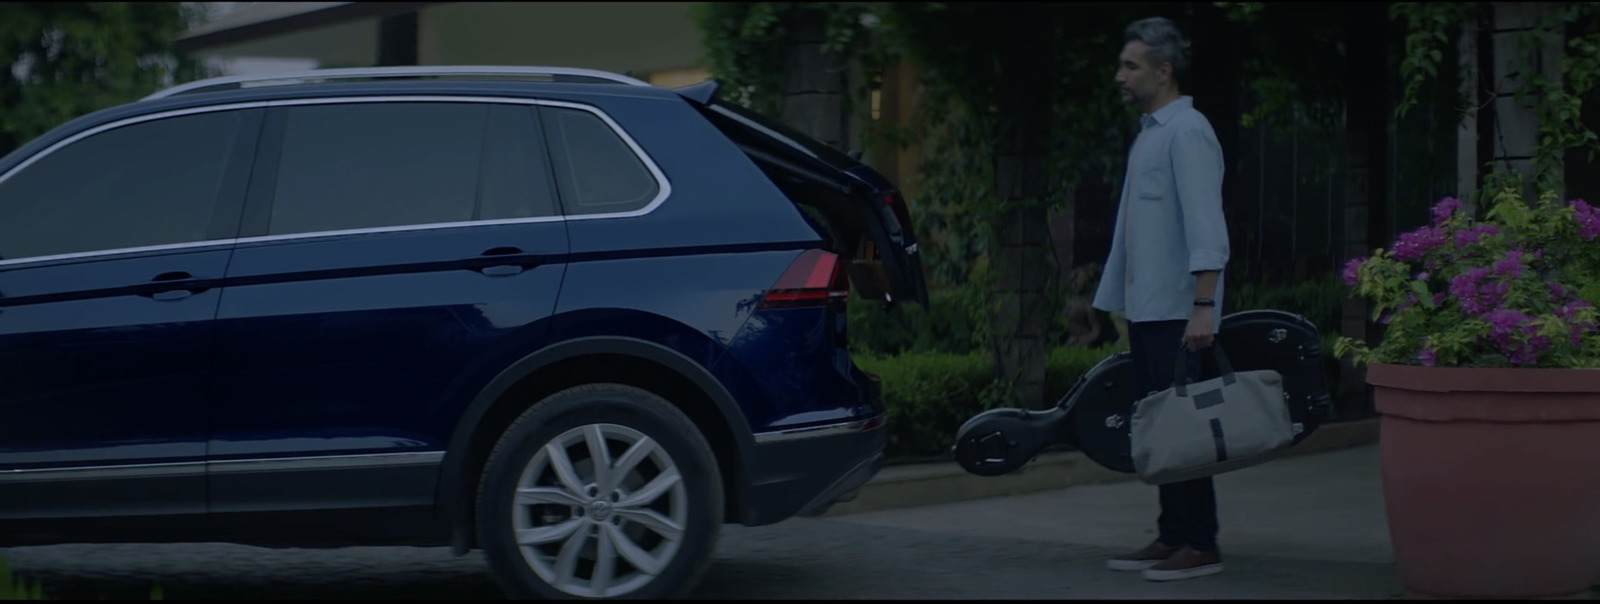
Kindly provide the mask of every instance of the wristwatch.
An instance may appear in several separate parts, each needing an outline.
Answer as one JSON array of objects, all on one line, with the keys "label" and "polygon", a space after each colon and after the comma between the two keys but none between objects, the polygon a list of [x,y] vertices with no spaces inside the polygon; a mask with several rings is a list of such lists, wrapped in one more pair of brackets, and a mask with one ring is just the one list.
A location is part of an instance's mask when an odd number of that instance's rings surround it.
[{"label": "wristwatch", "polygon": [[1194,300],[1194,305],[1200,307],[1215,307],[1215,301],[1209,298],[1198,298]]}]

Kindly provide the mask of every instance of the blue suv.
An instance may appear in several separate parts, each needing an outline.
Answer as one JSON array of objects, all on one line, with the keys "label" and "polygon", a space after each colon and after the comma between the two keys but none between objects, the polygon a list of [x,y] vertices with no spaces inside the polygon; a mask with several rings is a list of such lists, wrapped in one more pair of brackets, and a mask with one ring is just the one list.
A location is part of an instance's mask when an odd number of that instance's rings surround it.
[{"label": "blue suv", "polygon": [[847,350],[846,297],[927,305],[927,292],[905,202],[888,180],[847,155],[720,99],[715,81],[674,91],[602,71],[527,67],[415,67],[332,70],[200,81],[76,119],[0,160],[0,546],[65,543],[222,541],[272,547],[451,544],[457,554],[481,548],[508,596],[550,598],[661,598],[688,594],[707,565],[722,523],[761,525],[817,513],[850,496],[881,467],[885,415],[875,377],[856,368]]}]

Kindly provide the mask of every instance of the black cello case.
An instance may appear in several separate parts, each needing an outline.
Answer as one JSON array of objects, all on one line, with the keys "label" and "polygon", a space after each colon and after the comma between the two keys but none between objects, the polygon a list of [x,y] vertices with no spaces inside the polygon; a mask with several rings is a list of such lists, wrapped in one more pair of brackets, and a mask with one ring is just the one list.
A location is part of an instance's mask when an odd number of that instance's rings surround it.
[{"label": "black cello case", "polygon": [[[957,462],[969,473],[984,476],[1002,475],[1022,467],[1047,446],[1068,444],[1107,469],[1133,474],[1129,422],[1134,404],[1145,394],[1135,392],[1130,354],[1122,351],[1104,359],[1079,379],[1053,409],[1038,411],[1010,408],[990,410],[972,417],[958,431],[954,451]],[[1217,339],[1236,371],[1272,369],[1284,376],[1286,403],[1296,430],[1295,445],[1317,430],[1332,401],[1322,360],[1321,338],[1314,324],[1299,315],[1275,310],[1250,310],[1224,316]],[[1203,369],[1207,376],[1215,374],[1208,354]]]}]

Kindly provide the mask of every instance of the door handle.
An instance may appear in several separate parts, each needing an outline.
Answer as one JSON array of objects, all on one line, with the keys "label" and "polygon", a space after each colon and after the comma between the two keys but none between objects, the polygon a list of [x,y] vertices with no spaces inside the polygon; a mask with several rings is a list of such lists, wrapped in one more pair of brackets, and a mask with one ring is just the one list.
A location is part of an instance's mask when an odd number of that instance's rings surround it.
[{"label": "door handle", "polygon": [[[491,265],[478,269],[481,273],[487,276],[498,277],[513,276],[521,273],[528,261],[512,264]],[[479,256],[490,258],[522,255],[526,253],[521,248],[513,246],[501,246],[487,249]]]},{"label": "door handle", "polygon": [[484,275],[497,277],[514,275],[519,274],[523,271],[523,267],[516,265],[497,265],[493,266],[485,267],[479,270]]},{"label": "door handle", "polygon": [[151,279],[151,284],[171,284],[176,289],[157,290],[142,294],[156,301],[171,301],[180,300],[191,296],[205,288],[195,288],[192,283],[188,288],[179,282],[194,279],[193,275],[184,271],[174,271],[160,274]]}]

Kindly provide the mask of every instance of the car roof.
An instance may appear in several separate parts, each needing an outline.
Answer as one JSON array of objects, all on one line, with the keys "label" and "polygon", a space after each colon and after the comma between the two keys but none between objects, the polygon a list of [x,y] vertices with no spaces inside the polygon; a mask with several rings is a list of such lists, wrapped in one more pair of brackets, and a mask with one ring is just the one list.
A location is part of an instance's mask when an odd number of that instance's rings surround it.
[{"label": "car roof", "polygon": [[[382,79],[315,81],[295,81],[293,76],[261,77],[258,81],[270,84],[214,90],[198,90],[162,97],[152,97],[96,111],[72,120],[0,158],[0,170],[74,133],[132,117],[207,106],[257,103],[308,98],[432,95],[531,98],[587,104],[602,104],[606,97],[677,101],[685,100],[677,91],[618,76],[617,82],[538,81],[507,79],[522,74],[457,76],[455,72],[441,72],[452,79]],[[352,72],[356,70],[325,70],[294,75],[303,76],[332,72]],[[373,68],[371,72],[382,74],[386,68]],[[213,79],[225,82],[236,78]]]}]

